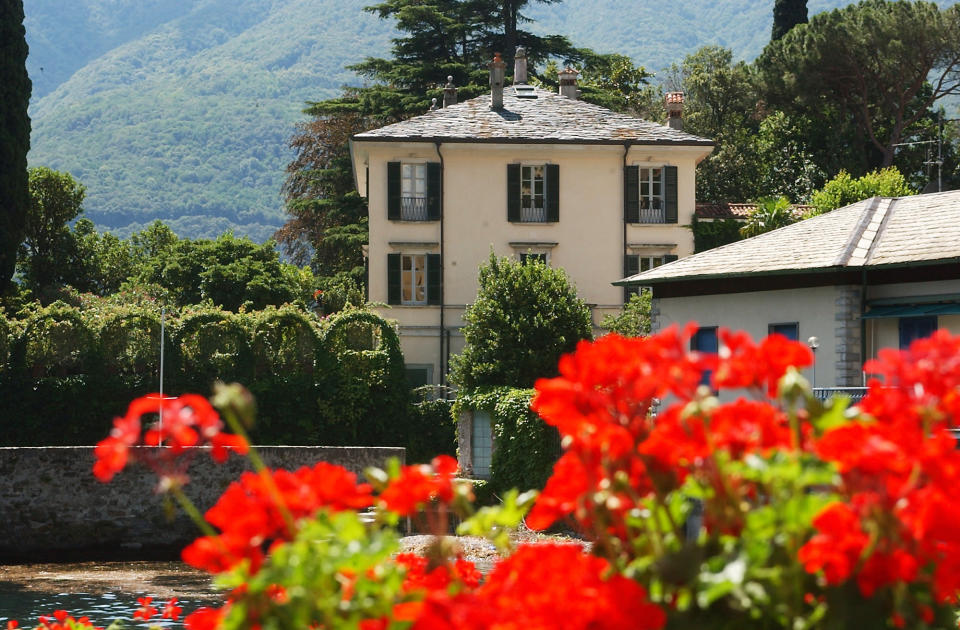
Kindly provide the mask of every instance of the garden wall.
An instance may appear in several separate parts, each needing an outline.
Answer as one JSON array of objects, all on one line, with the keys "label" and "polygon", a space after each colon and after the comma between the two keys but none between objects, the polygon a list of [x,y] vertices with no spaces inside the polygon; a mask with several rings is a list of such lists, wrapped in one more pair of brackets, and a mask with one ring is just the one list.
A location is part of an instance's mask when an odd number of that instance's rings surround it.
[{"label": "garden wall", "polygon": [[[52,561],[77,558],[144,557],[171,555],[198,536],[197,527],[176,508],[165,509],[164,498],[154,493],[156,478],[152,472],[138,465],[129,467],[107,484],[97,481],[91,472],[94,460],[93,447],[0,447],[0,562],[27,560]],[[404,448],[376,447],[264,446],[257,449],[268,467],[294,469],[321,461],[340,465],[358,474],[370,466],[384,467],[388,457],[404,458]],[[233,456],[223,465],[216,465],[207,454],[199,449],[189,468],[190,482],[186,487],[187,495],[204,511],[212,505],[229,483],[250,467],[247,459]]]}]

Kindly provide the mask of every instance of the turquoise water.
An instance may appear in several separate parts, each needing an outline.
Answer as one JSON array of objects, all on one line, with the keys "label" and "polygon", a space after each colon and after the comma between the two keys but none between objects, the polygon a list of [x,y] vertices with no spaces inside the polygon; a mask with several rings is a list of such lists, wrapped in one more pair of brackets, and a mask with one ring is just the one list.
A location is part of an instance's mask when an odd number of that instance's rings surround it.
[{"label": "turquoise water", "polygon": [[[0,565],[0,627],[4,627],[9,619],[16,619],[22,628],[35,628],[40,615],[51,616],[55,610],[65,610],[75,617],[88,616],[94,625],[104,628],[117,619],[124,620],[126,628],[133,630],[155,625],[172,630],[180,630],[183,616],[203,606],[218,606],[223,597],[213,588],[209,577],[178,562],[88,562],[70,564]],[[133,613],[139,608],[138,597],[153,597],[152,605],[160,611],[146,623],[132,620]],[[172,597],[176,597],[183,612],[179,622],[161,618],[164,604]]]}]

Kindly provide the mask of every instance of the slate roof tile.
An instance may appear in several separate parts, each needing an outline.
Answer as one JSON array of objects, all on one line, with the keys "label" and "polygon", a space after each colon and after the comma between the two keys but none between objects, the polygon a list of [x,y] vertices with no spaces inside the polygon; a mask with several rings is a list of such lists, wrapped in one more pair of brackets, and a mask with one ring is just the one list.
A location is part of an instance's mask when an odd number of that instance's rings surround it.
[{"label": "slate roof tile", "polygon": [[615,112],[597,105],[567,98],[553,92],[532,86],[522,86],[529,97],[519,97],[515,87],[504,88],[504,109],[490,110],[491,97],[487,94],[397,123],[354,135],[353,139],[359,141],[419,141],[549,143],[620,144],[628,140],[636,144],[714,146],[713,141],[659,124]]}]

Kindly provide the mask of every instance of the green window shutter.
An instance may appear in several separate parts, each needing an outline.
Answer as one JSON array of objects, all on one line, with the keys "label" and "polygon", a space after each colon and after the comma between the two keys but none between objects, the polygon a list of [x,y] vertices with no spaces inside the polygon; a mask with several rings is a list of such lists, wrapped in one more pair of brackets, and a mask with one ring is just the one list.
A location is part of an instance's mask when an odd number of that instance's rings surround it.
[{"label": "green window shutter", "polygon": [[665,223],[678,223],[678,186],[677,167],[673,166],[665,166],[664,171]]},{"label": "green window shutter", "polygon": [[387,266],[388,304],[401,304],[401,254],[395,253],[387,254]]},{"label": "green window shutter", "polygon": [[[628,254],[624,256],[624,277],[626,278],[639,273],[639,255],[632,255]],[[626,303],[630,300],[631,296],[637,292],[637,287],[631,286],[624,286],[624,303]]]},{"label": "green window shutter", "polygon": [[513,222],[520,222],[521,195],[521,165],[517,164],[507,164],[507,199],[508,221]]},{"label": "green window shutter", "polygon": [[559,222],[559,194],[560,190],[559,181],[559,166],[555,164],[547,164],[545,169],[546,181],[547,222]]},{"label": "green window shutter", "polygon": [[639,223],[639,166],[624,166],[624,220],[628,223]]},{"label": "green window shutter", "polygon": [[664,264],[669,263],[677,260],[679,256],[672,254],[668,254],[664,256]]},{"label": "green window shutter", "polygon": [[428,220],[440,220],[442,211],[442,175],[440,163],[433,162],[427,164],[427,186]]},{"label": "green window shutter", "polygon": [[427,303],[430,305],[438,305],[442,304],[442,279],[441,256],[438,254],[426,254],[427,270]]},{"label": "green window shutter", "polygon": [[389,220],[401,220],[401,162],[388,162],[387,167],[387,194],[388,216]]}]

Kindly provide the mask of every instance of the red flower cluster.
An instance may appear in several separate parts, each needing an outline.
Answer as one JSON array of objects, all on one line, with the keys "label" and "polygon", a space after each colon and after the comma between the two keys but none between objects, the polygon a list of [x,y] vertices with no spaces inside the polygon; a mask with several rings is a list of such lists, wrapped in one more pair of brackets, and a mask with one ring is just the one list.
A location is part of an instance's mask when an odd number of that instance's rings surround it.
[{"label": "red flower cluster", "polygon": [[226,571],[245,559],[249,561],[251,572],[256,572],[265,557],[264,547],[273,541],[292,539],[298,519],[313,516],[321,507],[333,511],[359,509],[373,505],[370,485],[357,483],[356,476],[341,467],[321,462],[311,468],[305,467],[293,472],[282,470],[244,473],[238,481],[231,484],[217,502],[205,515],[208,522],[220,529],[220,535],[198,538],[182,551],[183,560],[192,566],[214,573]]},{"label": "red flower cluster", "polygon": [[[547,423],[557,427],[568,446],[526,522],[533,528],[542,529],[571,513],[586,531],[593,530],[598,509],[612,534],[625,535],[624,515],[652,492],[669,492],[693,472],[715,486],[718,471],[710,459],[721,449],[737,460],[751,453],[791,447],[795,441],[782,410],[769,403],[740,400],[708,409],[685,410],[706,370],[713,370],[713,385],[718,389],[752,388],[761,393],[776,392],[777,383],[790,366],[804,367],[813,361],[808,347],[775,334],[756,345],[744,333],[719,332],[725,347],[719,356],[687,351],[689,339],[696,327],[693,323],[681,331],[674,327],[651,337],[628,339],[610,334],[593,343],[581,343],[576,352],[561,359],[558,378],[537,381],[533,407]],[[670,395],[679,401],[657,415],[655,423],[649,411],[655,399]]]},{"label": "red flower cluster", "polygon": [[[244,455],[248,450],[248,443],[240,436],[222,433],[223,424],[219,416],[207,400],[201,396],[189,394],[174,398],[163,398],[157,393],[133,400],[124,416],[116,418],[110,435],[96,445],[93,473],[100,480],[106,482],[123,469],[134,456],[131,448],[136,446],[157,447],[137,450],[137,457],[153,469],[161,477],[181,483],[185,481],[188,462],[182,455],[188,448],[198,446],[211,446],[211,456],[218,462],[225,462],[231,450]],[[142,420],[145,415],[156,415],[163,418],[151,426],[141,436]]]},{"label": "red flower cluster", "polygon": [[[96,627],[91,623],[89,618],[85,616],[78,618],[74,618],[66,610],[54,610],[52,621],[48,616],[39,616],[39,630],[103,630],[103,628]],[[12,622],[15,629],[17,622]],[[7,627],[10,628],[10,622]]]},{"label": "red flower cluster", "polygon": [[413,630],[477,630],[493,628],[500,630],[516,630],[534,628],[563,628],[569,630],[655,630],[664,627],[666,616],[662,609],[648,601],[646,591],[636,582],[612,572],[606,560],[585,554],[577,545],[543,545],[520,546],[512,556],[497,565],[484,584],[474,591],[463,591],[453,595],[444,590],[434,590],[427,596],[413,626]]},{"label": "red flower cluster", "polygon": [[869,392],[859,407],[873,419],[846,424],[828,431],[816,444],[816,451],[823,459],[836,463],[843,480],[841,491],[847,503],[829,506],[814,522],[819,532],[801,551],[799,556],[809,571],[823,570],[828,583],[838,584],[855,575],[862,594],[868,596],[884,586],[922,581],[931,584],[938,600],[956,602],[960,586],[960,506],[953,495],[960,484],[960,457],[955,440],[947,429],[960,410],[960,338],[940,330],[930,338],[914,342],[907,352],[881,351],[878,359],[868,362],[865,369],[884,378],[871,380]]},{"label": "red flower cluster", "polygon": [[152,597],[144,597],[142,598],[138,598],[138,604],[141,606],[134,612],[133,617],[134,620],[139,619],[146,621],[156,615],[158,611],[155,607],[151,606],[152,601]]},{"label": "red flower cluster", "polygon": [[415,465],[404,467],[397,478],[393,479],[380,495],[380,499],[387,509],[403,516],[408,516],[414,513],[425,504],[435,500],[445,503],[452,501],[454,496],[453,481],[458,469],[458,463],[453,457],[442,455],[433,459],[430,465]]}]

